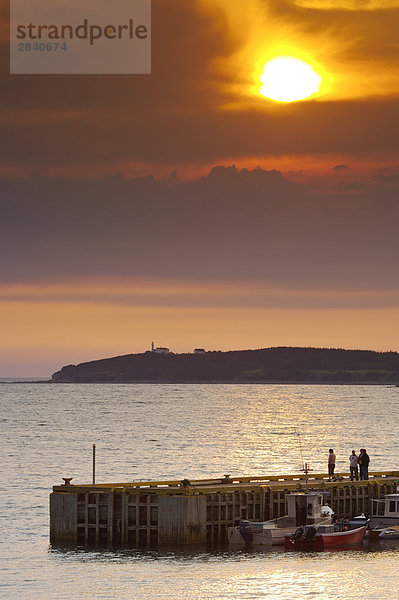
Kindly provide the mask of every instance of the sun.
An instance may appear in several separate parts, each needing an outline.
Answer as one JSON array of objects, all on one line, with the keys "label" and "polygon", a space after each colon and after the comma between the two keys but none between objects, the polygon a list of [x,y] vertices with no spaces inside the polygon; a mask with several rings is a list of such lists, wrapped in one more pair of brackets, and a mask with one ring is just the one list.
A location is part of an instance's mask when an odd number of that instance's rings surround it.
[{"label": "sun", "polygon": [[309,64],[300,59],[290,56],[278,56],[268,61],[264,66],[264,70],[260,77],[262,84],[260,90],[260,94],[272,100],[280,102],[291,102],[303,100],[319,92],[322,80],[321,75]]}]

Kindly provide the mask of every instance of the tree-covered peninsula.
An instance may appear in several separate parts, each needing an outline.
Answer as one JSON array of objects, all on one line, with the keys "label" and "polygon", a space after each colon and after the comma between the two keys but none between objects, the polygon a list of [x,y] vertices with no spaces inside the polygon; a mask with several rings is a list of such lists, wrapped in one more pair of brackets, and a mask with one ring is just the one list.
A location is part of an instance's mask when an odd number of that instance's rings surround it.
[{"label": "tree-covered peninsula", "polygon": [[173,382],[194,383],[211,382],[258,383],[262,382],[291,383],[362,383],[399,384],[399,354],[395,352],[381,352],[358,350],[280,347],[255,350],[247,350],[220,352],[216,351],[194,354],[178,354],[170,353],[165,355],[152,352],[128,355],[65,366],[52,376],[52,382],[61,383],[100,383]]}]

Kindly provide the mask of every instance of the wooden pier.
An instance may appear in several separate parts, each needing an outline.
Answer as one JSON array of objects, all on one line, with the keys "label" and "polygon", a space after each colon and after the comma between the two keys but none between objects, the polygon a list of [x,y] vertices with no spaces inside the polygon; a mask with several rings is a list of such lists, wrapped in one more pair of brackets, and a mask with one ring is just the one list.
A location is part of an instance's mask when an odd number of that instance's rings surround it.
[{"label": "wooden pier", "polygon": [[[116,484],[70,485],[69,480],[65,485],[55,486],[50,496],[50,540],[53,545],[65,544],[106,547],[139,548],[191,545],[219,546],[226,544],[228,527],[238,525],[242,519],[263,521],[286,515],[286,495],[297,490],[305,491],[305,480],[297,475],[276,476],[246,477],[224,477],[220,479],[190,481],[189,484],[178,481],[138,482]],[[370,500],[383,498],[386,494],[395,492],[399,476],[399,471],[369,473],[368,481],[351,481],[348,474],[340,474],[337,481],[329,482],[326,474],[312,474],[308,479],[309,490],[326,492],[326,503],[332,507],[338,518],[348,518],[363,513],[369,516],[371,508]]]}]

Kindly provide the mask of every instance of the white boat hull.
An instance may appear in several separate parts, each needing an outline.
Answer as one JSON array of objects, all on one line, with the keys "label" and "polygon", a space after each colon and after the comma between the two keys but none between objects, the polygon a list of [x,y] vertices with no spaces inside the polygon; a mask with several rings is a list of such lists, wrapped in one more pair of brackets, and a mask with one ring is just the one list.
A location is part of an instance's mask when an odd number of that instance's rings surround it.
[{"label": "white boat hull", "polygon": [[[240,531],[240,527],[228,527],[228,541],[230,545],[247,545],[248,543],[252,546],[261,546],[284,545],[286,534],[290,535],[296,531],[297,527],[293,525],[289,527],[279,527],[275,520],[270,522],[256,523],[251,524],[258,529],[251,528],[251,541],[247,542],[241,534]],[[324,524],[325,525],[332,523],[332,519],[328,517],[319,522],[318,525]]]},{"label": "white boat hull", "polygon": [[398,530],[390,529],[384,529],[386,530],[382,530],[378,537],[381,539],[399,539],[399,532]]},{"label": "white boat hull", "polygon": [[[284,545],[285,541],[285,535],[293,533],[297,527],[282,528],[276,527],[273,523],[269,528],[265,528],[258,532],[253,532],[252,537],[251,545],[257,546],[261,546]],[[240,532],[240,527],[228,527],[228,542],[232,545],[245,545],[246,543]]]}]

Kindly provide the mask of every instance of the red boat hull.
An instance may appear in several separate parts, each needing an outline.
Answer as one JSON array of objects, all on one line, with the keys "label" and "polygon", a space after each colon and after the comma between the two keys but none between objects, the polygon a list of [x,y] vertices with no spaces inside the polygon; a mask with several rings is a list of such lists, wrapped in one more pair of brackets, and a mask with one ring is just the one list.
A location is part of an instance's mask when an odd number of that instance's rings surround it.
[{"label": "red boat hull", "polygon": [[285,548],[288,550],[320,550],[349,547],[358,545],[362,543],[366,532],[366,527],[361,527],[356,529],[341,532],[327,533],[317,533],[311,541],[309,541],[302,539],[298,539],[293,542],[291,540],[291,536],[287,535],[285,538]]}]

